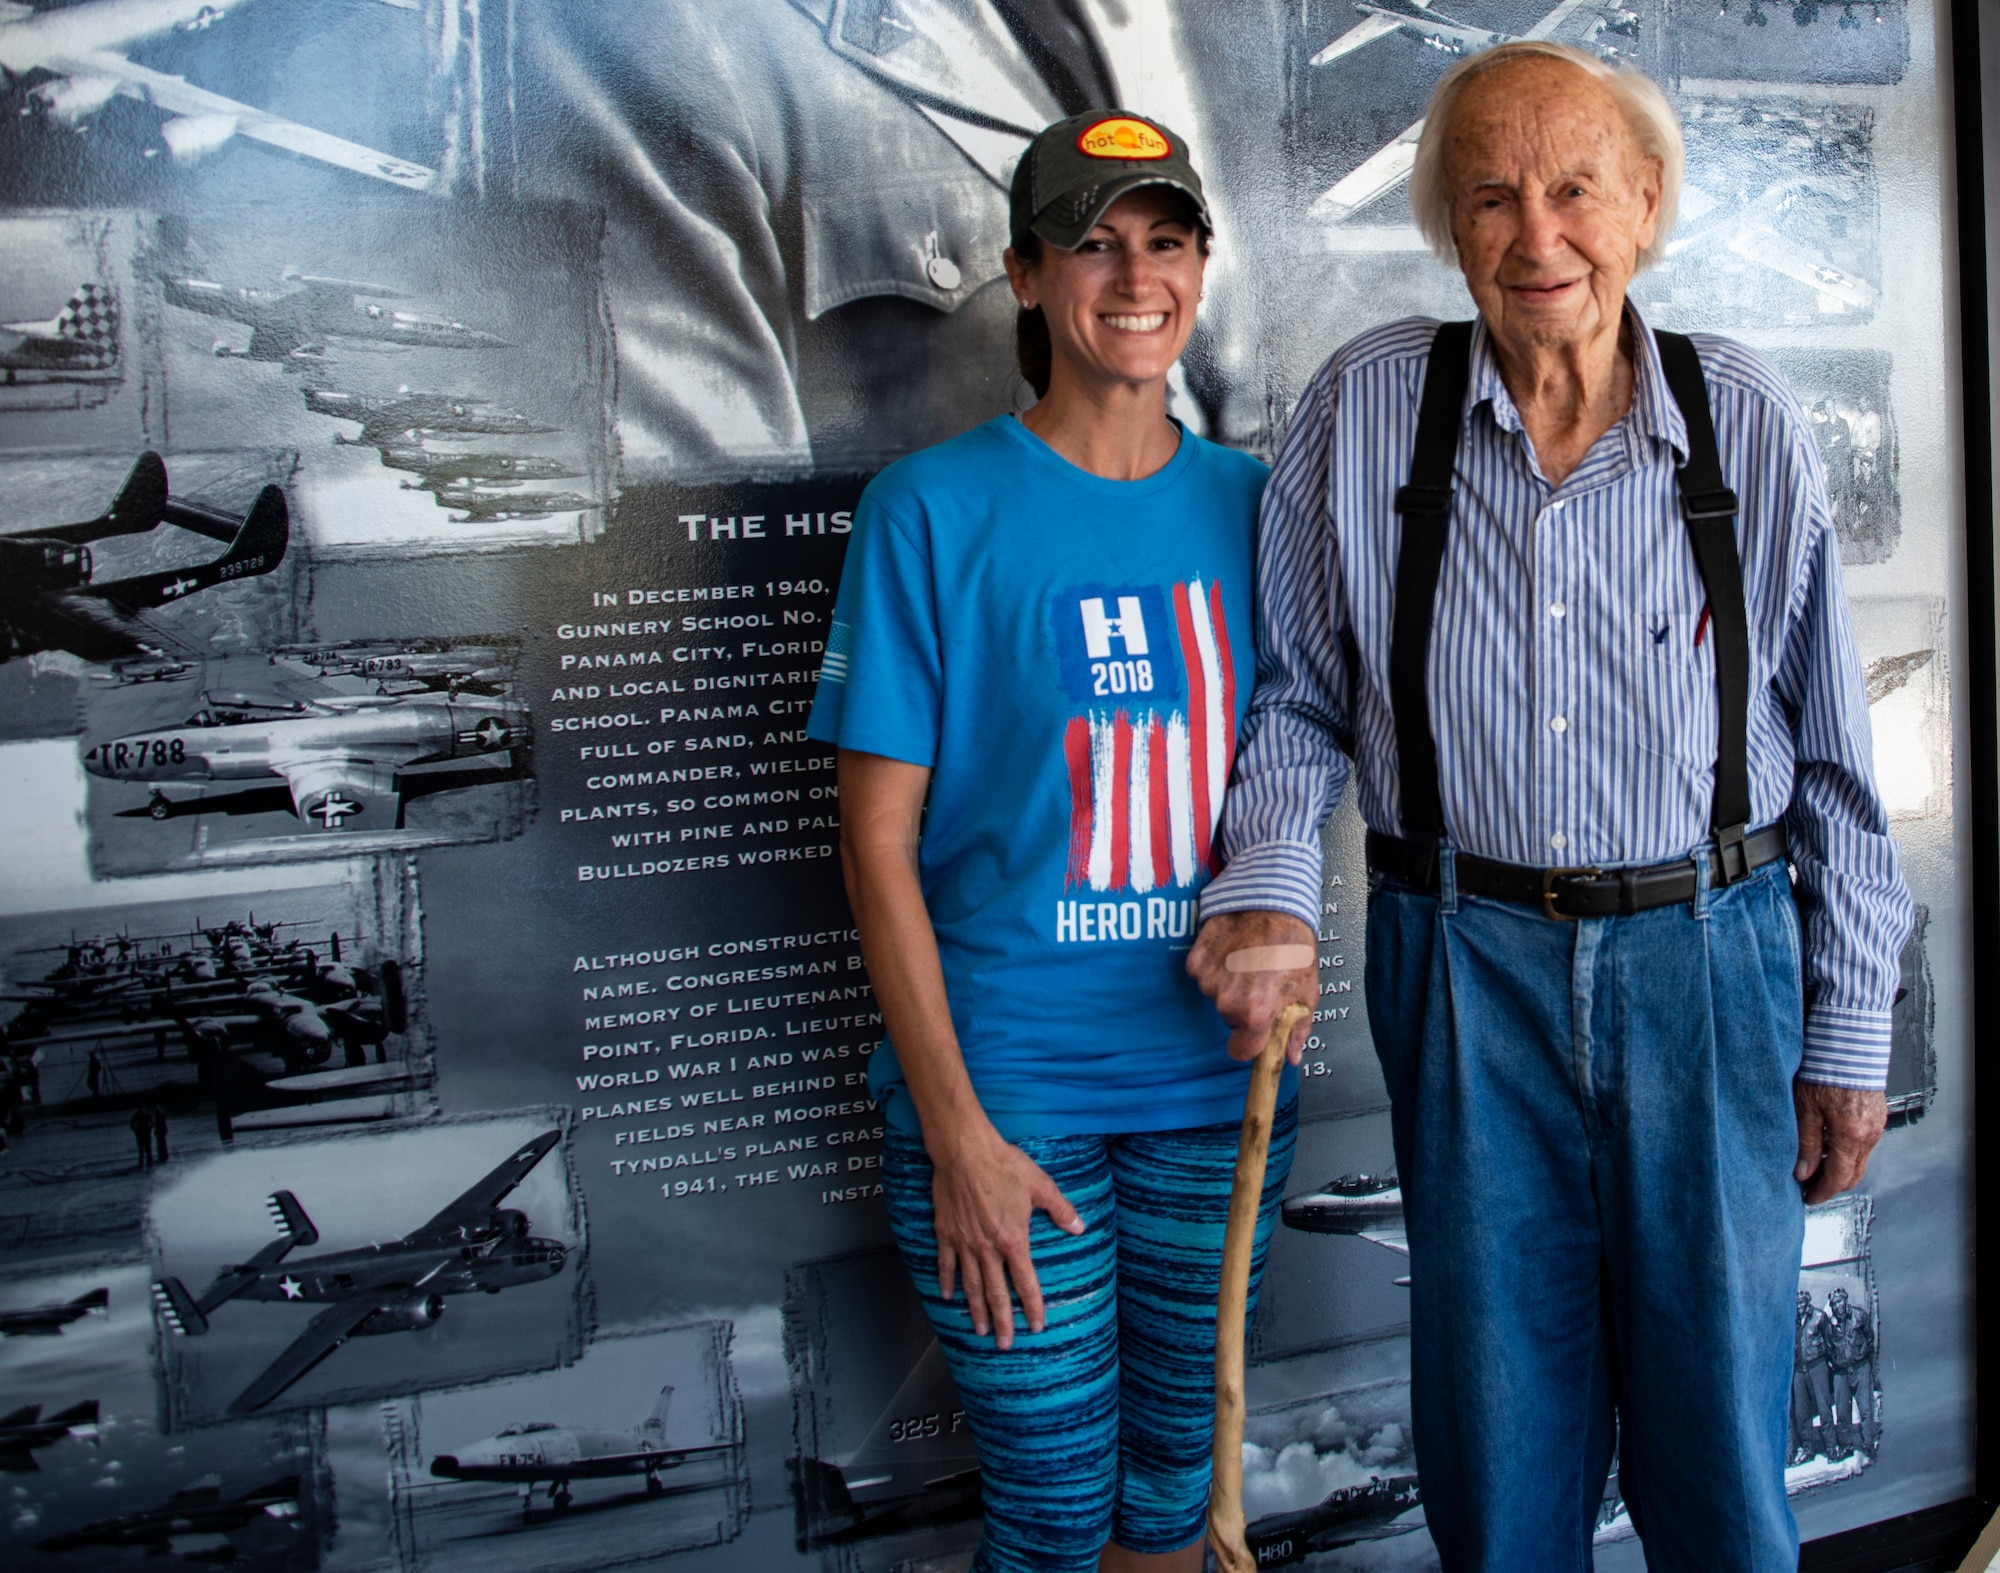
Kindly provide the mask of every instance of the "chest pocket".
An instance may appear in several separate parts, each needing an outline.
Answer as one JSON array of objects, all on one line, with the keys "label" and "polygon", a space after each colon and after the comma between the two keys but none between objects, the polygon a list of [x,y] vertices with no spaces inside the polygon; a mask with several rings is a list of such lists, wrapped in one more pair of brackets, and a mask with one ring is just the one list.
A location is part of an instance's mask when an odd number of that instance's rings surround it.
[{"label": "chest pocket", "polygon": [[1648,721],[1647,748],[1675,760],[1692,775],[1705,775],[1715,765],[1717,704],[1712,617],[1705,617],[1699,604],[1692,612],[1684,606],[1641,613],[1629,636],[1635,654],[1629,665],[1642,695],[1641,709]]},{"label": "chest pocket", "polygon": [[1681,667],[1698,667],[1712,679],[1712,618],[1702,609],[1673,608],[1650,611],[1641,615],[1639,637],[1643,654],[1655,662]]},{"label": "chest pocket", "polygon": [[897,179],[869,176],[811,185],[803,192],[804,302],[808,320],[856,300],[878,296],[901,296],[946,312],[955,311],[972,293],[1002,274],[1001,255],[1008,243],[1007,198],[984,176],[969,168],[943,177],[931,169]]}]

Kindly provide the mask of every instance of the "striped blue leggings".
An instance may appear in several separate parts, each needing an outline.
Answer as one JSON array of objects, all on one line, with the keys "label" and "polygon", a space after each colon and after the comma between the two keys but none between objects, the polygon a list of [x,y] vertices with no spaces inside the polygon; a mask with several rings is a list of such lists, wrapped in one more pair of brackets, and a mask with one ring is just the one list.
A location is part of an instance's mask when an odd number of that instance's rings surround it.
[{"label": "striped blue leggings", "polygon": [[[1204,1526],[1212,1447],[1214,1334],[1221,1252],[1240,1126],[1233,1123],[1168,1132],[1031,1138],[1017,1144],[1048,1173],[1086,1221],[1084,1233],[1068,1237],[1038,1212],[1032,1220],[1030,1246],[1046,1307],[1046,1330],[1030,1334],[1017,1314],[1015,1348],[1005,1353],[974,1333],[962,1286],[949,1304],[939,1298],[930,1162],[921,1140],[890,1128],[885,1143],[884,1184],[892,1228],[957,1384],[982,1462],[985,1530],[971,1573],[1092,1573],[1107,1539],[1142,1554],[1171,1552],[1199,1540]],[[1296,1103],[1281,1108],[1275,1121],[1253,1256],[1251,1307],[1294,1153]]]}]

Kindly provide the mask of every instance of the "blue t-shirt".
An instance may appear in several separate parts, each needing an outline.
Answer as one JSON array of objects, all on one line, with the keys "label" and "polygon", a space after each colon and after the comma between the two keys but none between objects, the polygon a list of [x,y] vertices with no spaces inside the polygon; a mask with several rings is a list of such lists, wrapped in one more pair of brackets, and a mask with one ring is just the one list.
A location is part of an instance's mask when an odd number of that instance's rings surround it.
[{"label": "blue t-shirt", "polygon": [[[861,497],[808,734],[815,739],[932,768],[918,862],[954,1023],[972,1084],[1003,1137],[1178,1129],[1241,1118],[1248,1066],[1228,1059],[1224,1024],[1184,970],[1198,892],[1219,862],[1213,834],[1254,671],[1252,600],[1254,519],[1267,472],[1261,462],[1185,433],[1171,462],[1142,481],[1107,481],[1074,466],[1008,415],[890,466]],[[871,1062],[871,1089],[896,1127],[915,1133],[919,1122],[889,1042]]]}]

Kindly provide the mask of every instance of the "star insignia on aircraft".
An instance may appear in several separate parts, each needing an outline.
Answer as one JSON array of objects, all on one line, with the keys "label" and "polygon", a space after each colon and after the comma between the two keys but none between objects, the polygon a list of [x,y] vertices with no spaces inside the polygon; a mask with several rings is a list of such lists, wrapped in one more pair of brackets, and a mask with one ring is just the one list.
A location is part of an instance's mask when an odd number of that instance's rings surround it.
[{"label": "star insignia on aircraft", "polygon": [[497,718],[487,717],[474,730],[474,737],[482,749],[490,750],[499,748],[507,742],[509,735],[509,728]]},{"label": "star insignia on aircraft", "polygon": [[287,1300],[299,1300],[303,1298],[303,1283],[294,1276],[288,1275],[279,1283],[279,1288]]},{"label": "star insignia on aircraft", "polygon": [[174,598],[200,587],[199,582],[191,578],[180,578],[163,587],[162,593],[165,597]]},{"label": "star insignia on aircraft", "polygon": [[347,818],[362,811],[362,805],[346,798],[337,792],[329,792],[321,801],[308,809],[308,815],[329,829],[337,827]]}]

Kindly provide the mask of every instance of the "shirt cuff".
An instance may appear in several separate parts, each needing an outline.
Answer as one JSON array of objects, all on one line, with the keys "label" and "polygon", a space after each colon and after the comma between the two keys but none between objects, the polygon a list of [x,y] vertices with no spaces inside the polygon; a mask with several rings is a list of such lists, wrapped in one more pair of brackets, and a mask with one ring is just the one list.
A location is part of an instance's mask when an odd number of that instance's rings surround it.
[{"label": "shirt cuff", "polygon": [[1205,888],[1198,902],[1201,922],[1228,913],[1255,910],[1281,911],[1296,916],[1317,934],[1319,929],[1322,880],[1322,852],[1318,843],[1275,841],[1249,847],[1232,858],[1222,873]]},{"label": "shirt cuff", "polygon": [[1879,1092],[1886,1086],[1892,1045],[1892,1013],[1828,1006],[1813,1006],[1806,1016],[1803,1056],[1797,1079],[1810,1083]]}]

